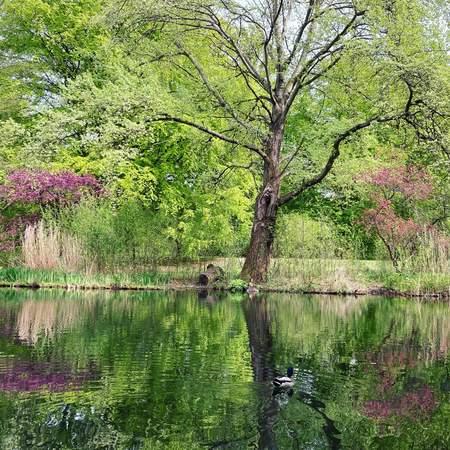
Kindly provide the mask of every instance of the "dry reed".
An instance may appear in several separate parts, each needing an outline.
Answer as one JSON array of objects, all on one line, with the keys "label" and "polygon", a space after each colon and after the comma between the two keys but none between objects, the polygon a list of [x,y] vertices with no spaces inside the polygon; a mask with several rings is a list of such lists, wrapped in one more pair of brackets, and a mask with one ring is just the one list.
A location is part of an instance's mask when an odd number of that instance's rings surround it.
[{"label": "dry reed", "polygon": [[25,230],[22,245],[22,254],[24,265],[29,268],[34,269],[55,269],[67,271],[76,271],[86,269],[86,259],[82,244],[77,239],[55,227],[47,226],[42,221],[37,224],[28,226]]}]

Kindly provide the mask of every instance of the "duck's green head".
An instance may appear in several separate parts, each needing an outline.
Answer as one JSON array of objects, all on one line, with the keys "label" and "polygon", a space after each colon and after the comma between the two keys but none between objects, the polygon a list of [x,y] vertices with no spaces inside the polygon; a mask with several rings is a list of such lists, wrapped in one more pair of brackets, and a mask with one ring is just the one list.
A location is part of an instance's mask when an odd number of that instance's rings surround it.
[{"label": "duck's green head", "polygon": [[287,371],[287,375],[288,377],[292,377],[294,372],[294,371],[293,367],[288,367]]}]

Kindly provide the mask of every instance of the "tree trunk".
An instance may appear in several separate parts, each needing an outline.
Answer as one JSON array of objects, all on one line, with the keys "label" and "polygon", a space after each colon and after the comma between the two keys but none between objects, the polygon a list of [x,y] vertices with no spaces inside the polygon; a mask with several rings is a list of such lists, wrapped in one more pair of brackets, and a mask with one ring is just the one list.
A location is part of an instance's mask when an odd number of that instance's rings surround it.
[{"label": "tree trunk", "polygon": [[241,278],[257,283],[262,283],[266,281],[267,277],[274,239],[274,235],[276,222],[277,208],[276,202],[278,197],[279,187],[267,183],[257,198],[251,235],[250,245],[241,274]]},{"label": "tree trunk", "polygon": [[283,135],[283,126],[279,126],[277,130],[272,132],[271,138],[268,141],[266,154],[269,160],[265,161],[263,183],[261,191],[256,200],[250,244],[241,274],[241,278],[257,283],[262,283],[266,282],[275,234],[275,228],[277,216],[277,205],[280,188],[279,159],[280,152]]}]

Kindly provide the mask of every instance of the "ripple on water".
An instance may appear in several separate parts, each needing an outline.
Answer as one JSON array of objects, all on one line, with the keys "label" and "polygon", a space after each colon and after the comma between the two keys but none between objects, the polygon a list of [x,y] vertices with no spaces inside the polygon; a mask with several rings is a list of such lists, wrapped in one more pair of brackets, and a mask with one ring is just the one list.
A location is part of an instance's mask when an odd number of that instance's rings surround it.
[{"label": "ripple on water", "polygon": [[[207,302],[193,294],[115,293],[10,292],[3,300],[0,290],[0,409],[3,413],[0,431],[0,449],[16,435],[15,449],[28,449],[26,438],[46,443],[43,448],[92,448],[95,442],[120,442],[123,449],[162,448],[279,448],[369,448],[372,444],[394,449],[401,443],[432,443],[437,448],[447,448],[446,433],[438,432],[450,417],[444,406],[448,390],[448,333],[450,321],[448,309],[441,305],[425,305],[417,309],[412,301],[372,299],[346,301],[280,296],[246,299],[241,303],[223,296],[209,296]],[[270,382],[274,375],[284,373],[289,365],[294,367],[295,386],[291,393],[274,391]],[[360,436],[359,429],[373,430],[374,436]],[[379,430],[397,430],[388,437]]]}]

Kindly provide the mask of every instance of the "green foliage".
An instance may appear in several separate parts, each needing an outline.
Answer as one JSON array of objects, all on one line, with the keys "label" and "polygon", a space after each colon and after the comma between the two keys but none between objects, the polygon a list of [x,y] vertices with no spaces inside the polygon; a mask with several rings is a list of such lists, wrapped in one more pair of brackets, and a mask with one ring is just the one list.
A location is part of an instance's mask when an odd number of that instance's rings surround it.
[{"label": "green foliage", "polygon": [[105,41],[107,34],[106,29],[96,17],[101,9],[103,0],[82,0],[77,2],[61,0],[4,0],[2,4],[2,17],[0,23],[0,33],[2,37],[0,44],[0,55],[4,57],[9,56],[6,68],[12,77],[25,85],[29,84],[43,95],[46,89],[57,93],[61,84],[65,84],[82,72],[92,67],[96,58],[96,53]]},{"label": "green foliage", "polygon": [[24,127],[12,119],[8,119],[0,123],[0,183],[4,182],[6,174],[18,167],[23,167],[23,144],[27,137],[27,132]]},{"label": "green foliage", "polygon": [[[127,267],[137,265],[154,265],[165,261],[223,255],[239,255],[242,251],[242,243],[248,235],[249,219],[242,223],[233,219],[233,209],[235,205],[233,197],[222,197],[216,205],[218,212],[213,214],[213,207],[209,195],[204,199],[199,195],[198,202],[191,208],[180,211],[179,215],[174,217],[172,210],[163,207],[156,209],[146,207],[136,200],[116,204],[109,199],[91,199],[71,208],[60,211],[56,224],[75,237],[87,251],[93,265],[102,268]],[[48,217],[49,222],[54,221],[53,217]]]},{"label": "green foliage", "polygon": [[[215,129],[229,131],[254,143],[265,141],[265,125],[258,119],[246,130],[221,115],[206,88],[194,80],[192,62],[182,57],[174,68],[172,58],[157,58],[157,64],[150,64],[150,56],[174,50],[179,42],[193,53],[210,81],[243,116],[254,114],[245,79],[230,75],[224,55],[212,50],[208,37],[177,33],[177,27],[166,27],[177,39],[146,21],[156,5],[152,1],[119,3],[114,0],[51,1],[47,0],[4,0],[0,20],[0,183],[8,171],[27,166],[94,174],[105,182],[109,199],[101,204],[87,203],[70,212],[63,212],[61,226],[81,238],[99,267],[147,263],[170,259],[194,259],[211,256],[243,256],[248,245],[255,195],[261,180],[261,164],[241,148],[205,138],[199,131],[178,124],[151,120],[162,111],[191,118]],[[282,184],[286,192],[320,170],[329,154],[330,144],[339,131],[382,110],[387,114],[403,106],[408,93],[404,81],[411,80],[417,93],[438,111],[445,110],[448,85],[446,54],[442,50],[443,36],[439,21],[444,5],[402,0],[390,12],[377,2],[367,2],[368,21],[374,30],[384,30],[369,40],[350,44],[318,90],[304,90],[293,104],[287,122],[282,157],[286,161],[295,153]],[[397,157],[399,163],[412,161],[431,167],[440,193],[427,207],[426,215],[448,233],[448,163],[442,157],[441,139],[445,133],[445,115],[438,115],[436,137],[418,142],[416,135],[399,123],[398,128],[380,124],[346,141],[333,172],[321,185],[310,190],[282,210],[284,215],[277,229],[276,255],[292,257],[329,256],[368,258],[385,257],[373,236],[368,236],[356,222],[368,202],[368,192],[353,178],[363,170],[375,169]],[[340,17],[324,16],[323,33]],[[419,117],[425,134],[429,117]]]},{"label": "green foliage", "polygon": [[275,245],[275,255],[284,258],[331,258],[342,254],[339,248],[338,239],[331,226],[323,221],[317,221],[305,216],[294,213],[282,215],[277,224],[277,231]]},{"label": "green foliage", "polygon": [[233,292],[240,292],[245,291],[248,285],[248,283],[244,280],[237,278],[239,279],[232,279],[229,283],[229,289]]}]

